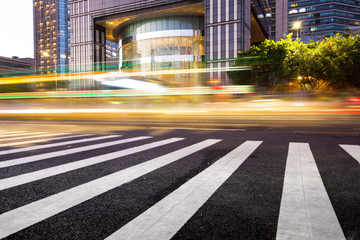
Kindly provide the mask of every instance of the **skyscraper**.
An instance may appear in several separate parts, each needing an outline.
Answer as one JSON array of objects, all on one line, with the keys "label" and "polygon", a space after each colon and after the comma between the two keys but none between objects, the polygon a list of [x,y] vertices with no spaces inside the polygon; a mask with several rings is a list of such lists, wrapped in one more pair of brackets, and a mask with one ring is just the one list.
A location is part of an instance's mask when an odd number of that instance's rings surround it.
[{"label": "skyscraper", "polygon": [[344,33],[349,29],[360,25],[360,0],[275,0],[275,8],[273,8],[273,14],[275,11],[272,33],[272,37],[277,40],[283,37],[288,33],[293,32],[295,37],[297,35],[305,41],[309,41],[311,39],[316,41],[328,36],[333,36],[337,33]]},{"label": "skyscraper", "polygon": [[59,73],[67,71],[68,67],[70,50],[69,27],[69,0],[33,0],[34,32],[34,45],[35,68],[40,71],[47,73],[55,72]]}]

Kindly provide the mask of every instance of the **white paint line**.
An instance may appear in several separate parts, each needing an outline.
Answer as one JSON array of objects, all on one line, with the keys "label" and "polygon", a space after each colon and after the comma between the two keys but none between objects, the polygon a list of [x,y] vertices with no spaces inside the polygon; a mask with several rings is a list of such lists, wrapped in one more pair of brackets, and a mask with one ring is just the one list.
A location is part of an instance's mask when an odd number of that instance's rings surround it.
[{"label": "white paint line", "polygon": [[3,131],[5,132],[2,132],[1,131],[0,136],[5,134],[16,133],[22,133],[26,131]]},{"label": "white paint line", "polygon": [[[108,154],[102,155],[65,164],[36,171],[0,180],[0,191],[9,188],[17,186],[35,181],[67,172],[86,167],[96,164],[114,159],[115,154],[114,156],[113,152]],[[127,143],[147,139],[152,137],[148,136],[141,136],[132,138],[124,139],[112,142],[86,146],[86,150],[73,149],[71,153],[78,152],[95,149]],[[154,146],[163,145],[165,142],[157,143],[153,143],[139,146],[143,148],[135,147],[139,151],[146,150]],[[130,148],[116,153],[116,157],[121,156],[125,156],[134,153],[132,150],[135,148]],[[178,139],[174,140],[168,140],[165,144],[169,142],[178,141]]]},{"label": "white paint line", "polygon": [[[92,141],[101,140],[111,138],[118,137],[118,135],[111,135],[107,136],[97,137],[92,138],[82,139],[56,143],[53,143],[42,145],[27,147],[15,149],[6,150],[0,151],[0,155],[10,154],[15,153],[29,151],[41,149],[54,147],[66,145],[81,143]],[[77,137],[82,137],[91,135],[93,134],[85,134],[83,135],[74,135],[49,139],[31,141],[23,142],[20,143],[22,144],[35,143],[41,141],[50,141],[60,140]]]},{"label": "white paint line", "polygon": [[[39,133],[32,133],[35,134],[39,134],[41,135],[35,135],[22,137],[8,138],[0,140],[0,142],[2,142],[16,140],[24,139],[33,138],[43,137],[50,136],[63,135],[63,133],[57,134],[59,133],[51,134],[40,134],[42,132],[37,132]],[[2,146],[1,144],[0,146]]]},{"label": "white paint line", "polygon": [[53,124],[47,124],[42,126],[49,126],[53,127],[51,126],[64,127],[79,127],[79,125],[69,125],[63,124],[65,125],[61,124],[55,124],[57,125]]},{"label": "white paint line", "polygon": [[349,154],[360,163],[360,145],[347,145],[341,144],[340,147],[341,147]]},{"label": "white paint line", "polygon": [[125,109],[74,109],[70,109],[66,108],[68,109],[34,109],[12,110],[0,110],[0,114],[53,114],[80,113],[166,113],[205,113],[209,111],[205,110],[147,110]]},{"label": "white paint line", "polygon": [[193,130],[210,131],[245,131],[245,129],[230,129],[222,128],[224,129],[218,128],[185,128],[169,127],[149,127],[152,129],[160,129],[177,130]]},{"label": "white paint line", "polygon": [[214,193],[238,168],[262,142],[258,141],[247,141],[220,159],[167,196],[156,204],[114,233],[105,240],[126,239],[170,239],[196,212]]},{"label": "white paint line", "polygon": [[[128,142],[144,139],[150,138],[152,137],[140,137],[136,138],[124,139],[112,142],[108,142],[92,145],[90,145],[74,148],[63,150],[47,153],[25,157],[9,160],[0,162],[0,168],[3,168],[32,162],[39,161],[55,157],[68,155],[81,152],[86,151],[112,146],[123,143]],[[114,137],[121,137],[121,135],[111,135]]]},{"label": "white paint line", "polygon": [[[4,147],[15,146],[29,144],[40,142],[50,141],[48,140],[50,139],[40,139],[38,140],[33,140],[29,141],[17,142],[2,144],[1,147]],[[56,133],[58,134],[53,134],[53,136],[56,135],[66,135],[70,133]]]},{"label": "white paint line", "polygon": [[276,240],[289,239],[297,239],[336,240],[345,239],[344,235],[328,195],[324,186],[319,172],[308,143],[290,143],[286,166],[284,183],[279,216]]},{"label": "white paint line", "polygon": [[42,124],[38,123],[40,124],[17,124],[20,125],[25,125],[40,126],[38,125],[45,126],[57,126],[72,127],[77,127],[80,125],[74,125],[58,124]]},{"label": "white paint line", "polygon": [[7,135],[0,134],[0,138],[10,137],[14,136],[29,135],[34,134],[32,133],[26,133],[23,131],[19,131],[17,132],[8,132],[4,133]]},{"label": "white paint line", "polygon": [[[133,180],[157,169],[180,159],[214,144],[222,140],[209,139],[173,152],[134,166],[89,182],[67,190],[45,198],[4,213],[0,215],[0,239],[8,236],[30,226],[84,202]],[[173,138],[172,141],[183,140],[180,138]],[[113,157],[117,159],[116,153],[113,153]],[[164,143],[170,140],[163,140],[162,142]]]}]

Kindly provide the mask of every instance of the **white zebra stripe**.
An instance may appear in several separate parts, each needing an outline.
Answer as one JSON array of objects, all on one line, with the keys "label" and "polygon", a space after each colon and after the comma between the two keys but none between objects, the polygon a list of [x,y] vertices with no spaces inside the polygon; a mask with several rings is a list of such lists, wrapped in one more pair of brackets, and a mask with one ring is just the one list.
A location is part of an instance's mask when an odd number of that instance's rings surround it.
[{"label": "white zebra stripe", "polygon": [[[90,138],[77,140],[67,141],[66,142],[54,143],[42,145],[27,147],[17,149],[13,149],[0,151],[0,155],[2,155],[16,153],[41,149],[55,147],[73,144],[82,143],[91,141],[102,140],[110,138],[118,137],[120,135],[111,135],[107,136],[98,137]],[[87,134],[83,134],[85,135],[76,135],[61,137],[51,139],[41,140],[42,141],[47,141],[47,140],[51,141],[60,140],[77,137],[81,137],[90,136]],[[30,141],[26,143],[32,143],[39,142],[39,140],[34,140],[36,141]]]},{"label": "white zebra stripe", "polygon": [[176,233],[214,193],[238,168],[262,142],[258,141],[247,141],[220,159],[187,182],[153,206],[107,238],[105,240],[126,239],[169,239],[176,234]]},{"label": "white zebra stripe", "polygon": [[276,240],[288,239],[318,239],[335,240],[345,239],[344,235],[323,183],[308,143],[290,143],[286,166],[284,183],[279,216]]},{"label": "white zebra stripe", "polygon": [[[0,162],[0,168],[3,168],[17,165],[24,164],[47,159],[71,154],[80,152],[87,151],[99,148],[102,148],[119,144],[126,142],[134,141],[142,139],[150,138],[152,137],[140,137],[138,138],[128,139],[124,139],[112,142],[100,143],[101,144],[90,145],[74,148],[63,150],[42,154],[25,157],[9,160]],[[117,137],[121,137],[121,135],[112,135]]]},{"label": "white zebra stripe", "polygon": [[[44,142],[50,140],[48,139],[40,139],[38,140],[34,140],[28,141],[18,142],[3,144],[2,143],[1,147],[6,147],[15,146],[22,145],[31,144],[39,142]],[[53,134],[53,136],[64,135],[69,134],[67,133],[56,133],[58,134]]]},{"label": "white zebra stripe", "polygon": [[[32,172],[0,180],[0,190],[2,190],[24,184],[52,176],[71,171],[113,159],[113,158],[108,159],[107,156],[112,156],[111,153],[90,158],[53,167]],[[80,147],[83,149],[78,148],[62,151],[60,152],[67,152],[66,154],[76,153],[79,152],[112,146],[151,138],[150,136],[141,136],[139,137],[129,138],[111,142],[91,145],[84,147]],[[132,153],[131,148],[124,150],[125,154]],[[152,142],[152,145],[146,147],[155,146]]]},{"label": "white zebra stripe", "polygon": [[[214,144],[222,140],[209,139],[173,152],[123,170],[100,178],[45,198],[15,209],[4,213],[0,215],[0,238],[6,237],[23,229],[46,219],[52,216],[68,209],[115,188],[166,165]],[[173,138],[172,141],[181,140],[183,138]],[[164,142],[169,140],[163,140]]]},{"label": "white zebra stripe", "polygon": [[34,133],[30,133],[22,131],[19,131],[15,132],[8,132],[4,134],[6,135],[0,134],[0,138],[11,137],[15,136],[30,135]]},{"label": "white zebra stripe", "polygon": [[[26,139],[33,138],[46,137],[51,136],[64,135],[64,133],[55,133],[51,134],[44,134],[36,135],[21,137],[9,138],[1,140],[0,141],[1,142],[11,141],[15,140]],[[7,146],[7,144],[0,144],[0,147],[5,146]],[[38,132],[37,134],[39,134]]]},{"label": "white zebra stripe", "polygon": [[0,132],[0,136],[5,134],[16,133],[22,133],[26,131],[8,131],[4,130],[6,131]]},{"label": "white zebra stripe", "polygon": [[358,145],[345,145],[341,144],[340,147],[342,148],[356,160],[360,163],[360,146]]}]

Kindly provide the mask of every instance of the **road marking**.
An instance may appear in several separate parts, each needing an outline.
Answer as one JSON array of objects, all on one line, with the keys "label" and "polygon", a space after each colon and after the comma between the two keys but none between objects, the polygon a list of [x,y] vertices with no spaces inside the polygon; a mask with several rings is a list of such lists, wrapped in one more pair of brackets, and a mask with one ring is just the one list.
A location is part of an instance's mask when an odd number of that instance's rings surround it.
[{"label": "road marking", "polygon": [[[33,138],[44,137],[49,136],[60,135],[57,133],[55,134],[44,134],[36,135],[21,137],[9,138],[5,139],[1,139],[0,142],[9,141],[23,139]],[[42,132],[37,132],[39,133],[32,133],[34,134],[38,134]],[[63,134],[62,132],[61,134]]]},{"label": "road marking", "polygon": [[[106,154],[73,162],[32,172],[23,174],[8,178],[2,179],[0,181],[0,190],[2,190],[13,187],[28,183],[49,177],[57,175],[96,164],[108,161],[113,159],[131,154],[151,148],[167,144],[174,142],[179,141],[178,139],[168,139],[170,140],[163,141],[147,144],[137,147],[127,149],[113,153]],[[93,149],[122,144],[146,139],[151,138],[150,136],[142,136],[138,137],[130,138],[112,142],[86,146],[86,149]],[[84,150],[71,149],[75,152],[80,152]]]},{"label": "road marking", "polygon": [[5,130],[5,131],[0,133],[0,136],[5,134],[16,133],[22,133],[26,131],[9,131]]},{"label": "road marking", "polygon": [[356,135],[360,133],[352,132],[325,132],[309,131],[294,131],[294,133],[312,133],[327,134],[347,134]]},{"label": "road marking", "polygon": [[[0,146],[3,147],[14,146],[21,145],[30,144],[34,143],[41,142],[49,141],[49,139],[41,139],[37,140],[33,140],[29,141],[18,142],[3,144]],[[56,133],[58,134],[53,134],[53,136],[58,135],[65,135],[70,133]]]},{"label": "road marking", "polygon": [[215,128],[185,128],[169,127],[149,127],[152,129],[161,129],[178,130],[195,130],[212,131],[245,131],[245,129],[229,129],[223,128],[225,129]]},{"label": "road marking", "polygon": [[346,145],[343,144],[339,145],[341,147],[349,154],[360,163],[360,146],[358,145]]},{"label": "road marking", "polygon": [[[76,140],[69,141],[57,143],[53,143],[42,145],[27,147],[17,149],[13,149],[0,151],[0,155],[10,154],[15,153],[29,151],[41,149],[54,147],[79,143],[82,143],[91,141],[102,140],[110,138],[118,137],[118,135],[110,135],[108,136],[96,137],[92,138]],[[60,140],[77,137],[82,137],[91,135],[93,134],[86,134],[82,135],[74,135],[50,139],[46,139],[40,141],[47,141],[49,140],[53,141],[56,140]],[[34,141],[22,142],[22,144],[39,142],[40,140],[36,140]]]},{"label": "road marking", "polygon": [[[212,145],[220,141],[215,139],[209,139],[204,141],[164,155],[140,164],[128,168],[75,187],[34,202],[4,213],[0,215],[0,239],[8,236],[30,226],[84,202],[106,192],[153,171]],[[184,140],[181,138],[173,138],[161,141],[159,141],[164,143],[174,141]],[[113,158],[117,158],[117,152],[111,154]]]},{"label": "road marking", "polygon": [[176,233],[216,191],[238,168],[256,149],[262,142],[260,141],[247,141],[217,161],[209,167],[197,175],[133,220],[107,238],[105,240],[126,239],[171,239]]},{"label": "road marking", "polygon": [[72,127],[77,127],[80,125],[71,125],[61,124],[63,125],[55,124],[17,124],[20,125],[27,125],[40,126],[38,125],[45,126],[57,126]]},{"label": "road marking", "polygon": [[286,166],[284,183],[279,216],[276,239],[317,239],[336,240],[345,239],[344,235],[325,188],[308,143],[290,143]]},{"label": "road marking", "polygon": [[[10,135],[10,137],[14,136],[29,135],[34,133],[27,133],[23,131],[14,131],[16,132],[12,132],[0,133],[0,138],[9,137]],[[7,135],[2,135],[5,134]]]},{"label": "road marking", "polygon": [[[63,156],[90,150],[112,146],[123,143],[140,140],[150,138],[152,137],[143,136],[143,137],[132,138],[128,139],[124,139],[112,142],[108,142],[92,145],[90,145],[74,148],[63,150],[47,153],[25,157],[9,160],[0,162],[0,168],[4,168],[6,167],[18,165],[43,160],[60,156]],[[111,135],[114,137],[121,137],[121,135]]]}]

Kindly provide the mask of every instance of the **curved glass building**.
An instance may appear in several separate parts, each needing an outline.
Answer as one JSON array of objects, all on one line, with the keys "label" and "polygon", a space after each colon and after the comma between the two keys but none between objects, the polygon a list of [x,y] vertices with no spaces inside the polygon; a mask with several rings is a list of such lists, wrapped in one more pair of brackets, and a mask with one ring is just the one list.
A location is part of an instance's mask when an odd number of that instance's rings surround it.
[{"label": "curved glass building", "polygon": [[[119,39],[120,53],[120,66],[122,70],[141,71],[153,71],[177,69],[195,69],[205,67],[204,56],[205,56],[204,45],[204,20],[203,16],[169,16],[167,17],[161,17],[142,20],[129,24],[120,29]],[[159,76],[161,78],[167,78],[166,80],[171,82],[176,85],[196,85],[195,78],[199,77],[195,73],[187,76],[182,75],[181,78],[185,81],[181,81],[179,77]]]}]

